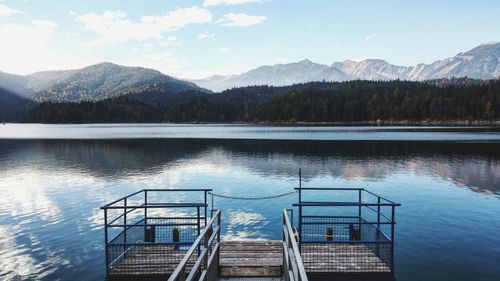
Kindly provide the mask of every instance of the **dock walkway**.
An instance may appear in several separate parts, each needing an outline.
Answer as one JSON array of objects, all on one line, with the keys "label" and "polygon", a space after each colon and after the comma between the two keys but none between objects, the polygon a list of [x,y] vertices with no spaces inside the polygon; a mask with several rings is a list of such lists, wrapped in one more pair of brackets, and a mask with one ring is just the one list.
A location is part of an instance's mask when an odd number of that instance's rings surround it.
[{"label": "dock walkway", "polygon": [[249,277],[253,276],[264,277],[277,277],[281,276],[281,270],[283,262],[283,245],[282,241],[272,240],[267,240],[257,241],[248,240],[244,241],[222,241],[221,244],[220,260],[221,274],[222,277]]}]

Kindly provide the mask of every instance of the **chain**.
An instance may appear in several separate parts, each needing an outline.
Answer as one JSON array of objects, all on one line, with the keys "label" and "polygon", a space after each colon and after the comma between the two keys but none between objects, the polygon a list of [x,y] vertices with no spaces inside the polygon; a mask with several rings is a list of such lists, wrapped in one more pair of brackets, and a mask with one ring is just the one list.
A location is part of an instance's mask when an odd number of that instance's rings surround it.
[{"label": "chain", "polygon": [[218,197],[227,199],[244,200],[264,200],[277,198],[287,196],[295,193],[299,191],[294,190],[294,191],[278,194],[268,196],[252,197],[238,196],[234,196],[222,194],[218,194],[211,192],[207,192],[211,195],[213,200],[213,197]]}]

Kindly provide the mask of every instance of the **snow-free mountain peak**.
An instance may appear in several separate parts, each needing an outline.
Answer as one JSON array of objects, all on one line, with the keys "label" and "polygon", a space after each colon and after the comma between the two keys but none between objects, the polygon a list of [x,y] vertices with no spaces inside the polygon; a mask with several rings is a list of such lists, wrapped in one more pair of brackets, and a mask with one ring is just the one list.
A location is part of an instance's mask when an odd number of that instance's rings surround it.
[{"label": "snow-free mountain peak", "polygon": [[144,92],[155,92],[163,94],[177,93],[185,91],[206,91],[191,82],[180,80],[164,74],[157,70],[140,67],[131,67],[123,66],[108,62],[105,62],[88,66],[80,69],[57,71],[47,71],[39,72],[24,76],[0,73],[0,86],[12,92],[24,97],[29,97],[38,101],[78,101],[87,100],[94,101],[129,94],[140,94]]}]

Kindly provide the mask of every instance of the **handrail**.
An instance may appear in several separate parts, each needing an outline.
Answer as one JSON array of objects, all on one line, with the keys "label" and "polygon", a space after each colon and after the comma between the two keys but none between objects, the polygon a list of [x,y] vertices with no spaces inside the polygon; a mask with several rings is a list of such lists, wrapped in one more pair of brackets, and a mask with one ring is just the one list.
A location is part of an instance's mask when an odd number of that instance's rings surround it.
[{"label": "handrail", "polygon": [[213,190],[211,189],[142,189],[133,193],[120,198],[113,201],[101,207],[101,209],[104,209],[109,207],[121,201],[141,193],[150,192],[200,192],[198,191],[209,192]]},{"label": "handrail", "polygon": [[308,279],[303,263],[292,228],[289,218],[288,219],[287,209],[283,209],[283,223],[282,227],[283,235],[283,281],[308,281]]},{"label": "handrail", "polygon": [[384,206],[401,206],[401,204],[397,203],[368,203],[348,202],[317,202],[307,201],[303,201],[300,203],[294,203],[293,206],[379,206],[383,207]]},{"label": "handrail", "polygon": [[388,202],[391,203],[395,204],[399,205],[401,205],[397,203],[384,197],[378,195],[368,190],[364,189],[363,188],[364,192],[368,193],[372,195]]},{"label": "handrail", "polygon": [[101,209],[104,209],[119,202],[128,198],[136,195],[143,192],[145,190],[141,190],[137,191],[133,193],[118,199],[116,199],[116,200],[101,207]]},{"label": "handrail", "polygon": [[207,191],[212,191],[212,189],[208,189],[204,188],[206,189],[143,189],[143,191],[147,191],[156,192],[156,191],[161,192],[174,192],[178,191],[182,192],[186,192]]},{"label": "handrail", "polygon": [[396,206],[400,206],[400,204],[386,198],[378,195],[364,188],[350,188],[320,187],[296,187],[295,190],[304,191],[357,191],[366,193],[374,196],[389,203],[393,204]]},{"label": "handrail", "polygon": [[[218,270],[219,265],[220,233],[221,211],[217,210],[201,233],[197,238],[181,261],[177,266],[167,281],[193,281],[195,278],[198,272],[200,272],[198,280],[203,281],[208,279],[209,270],[214,268],[212,262],[216,263],[215,269]],[[199,251],[203,241],[203,249],[194,264],[187,276],[186,275],[186,269],[188,261],[190,260],[195,251]],[[215,222],[217,222],[217,227],[213,226]],[[209,281],[214,281],[216,280],[207,280]]]},{"label": "handrail", "polygon": [[307,190],[324,191],[328,190],[335,191],[361,191],[366,189],[362,188],[339,188],[321,187],[296,187],[295,190]]},{"label": "handrail", "polygon": [[135,209],[154,208],[167,208],[165,207],[178,208],[199,207],[203,207],[208,206],[208,204],[202,203],[149,203],[146,205],[143,204],[141,205],[117,206],[104,206],[100,208],[103,209]]}]

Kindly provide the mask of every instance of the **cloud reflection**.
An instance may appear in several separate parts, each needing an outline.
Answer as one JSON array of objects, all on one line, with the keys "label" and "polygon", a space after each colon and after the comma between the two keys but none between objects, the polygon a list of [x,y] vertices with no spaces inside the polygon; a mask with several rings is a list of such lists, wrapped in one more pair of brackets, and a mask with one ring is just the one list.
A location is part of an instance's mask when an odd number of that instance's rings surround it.
[{"label": "cloud reflection", "polygon": [[261,229],[270,222],[261,214],[253,212],[239,211],[229,211],[229,218],[227,230],[226,234],[223,235],[223,240],[262,240],[267,239],[267,235],[258,230]]}]

